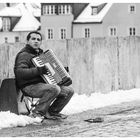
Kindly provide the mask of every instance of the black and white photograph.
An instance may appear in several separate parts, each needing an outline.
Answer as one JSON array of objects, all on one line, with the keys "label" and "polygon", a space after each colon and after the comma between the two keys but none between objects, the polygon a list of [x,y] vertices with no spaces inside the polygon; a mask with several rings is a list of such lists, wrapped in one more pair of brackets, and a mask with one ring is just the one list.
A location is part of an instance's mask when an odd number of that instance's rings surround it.
[{"label": "black and white photograph", "polygon": [[140,2],[135,0],[131,1],[126,0],[122,1],[100,0],[67,0],[33,0],[29,1],[25,0],[0,1],[0,139],[7,138],[48,138],[80,138],[84,137],[97,138],[109,138],[111,137],[124,138],[140,137]]}]

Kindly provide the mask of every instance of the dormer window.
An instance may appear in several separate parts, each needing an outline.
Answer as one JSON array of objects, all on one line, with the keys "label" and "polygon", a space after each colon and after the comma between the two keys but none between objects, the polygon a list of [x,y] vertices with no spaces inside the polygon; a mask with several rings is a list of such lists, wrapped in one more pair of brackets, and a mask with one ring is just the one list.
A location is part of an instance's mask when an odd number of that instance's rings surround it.
[{"label": "dormer window", "polygon": [[72,9],[71,5],[60,5],[62,4],[58,5],[58,14],[66,14],[64,15],[68,14],[71,14],[72,13]]},{"label": "dormer window", "polygon": [[52,5],[43,5],[42,11],[43,13],[43,15],[57,15],[61,14],[65,15],[68,14],[72,14],[72,6],[69,4],[62,4],[56,5],[58,4],[54,5],[56,4]]},{"label": "dormer window", "polygon": [[91,15],[96,15],[97,13],[97,7],[96,6],[92,6],[91,9]]},{"label": "dormer window", "polygon": [[3,18],[2,25],[3,25],[2,29],[3,27],[3,31],[10,31],[11,23],[10,22],[10,18]]},{"label": "dormer window", "polygon": [[43,15],[55,15],[56,13],[56,6],[54,5],[44,5],[43,8]]}]

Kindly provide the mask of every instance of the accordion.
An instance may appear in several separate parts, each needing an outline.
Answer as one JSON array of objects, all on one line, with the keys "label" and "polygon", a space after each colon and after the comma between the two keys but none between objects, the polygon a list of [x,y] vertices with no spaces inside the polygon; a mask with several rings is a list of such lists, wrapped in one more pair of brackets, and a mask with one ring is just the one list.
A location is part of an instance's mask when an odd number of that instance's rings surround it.
[{"label": "accordion", "polygon": [[46,83],[51,84],[62,86],[68,86],[72,84],[72,80],[69,74],[53,52],[53,51],[49,49],[50,50],[45,51],[45,52],[38,56],[33,58],[32,61],[35,66],[40,67],[45,65],[46,67],[47,65],[48,70],[47,74],[44,74],[40,76],[44,79],[44,80]]}]

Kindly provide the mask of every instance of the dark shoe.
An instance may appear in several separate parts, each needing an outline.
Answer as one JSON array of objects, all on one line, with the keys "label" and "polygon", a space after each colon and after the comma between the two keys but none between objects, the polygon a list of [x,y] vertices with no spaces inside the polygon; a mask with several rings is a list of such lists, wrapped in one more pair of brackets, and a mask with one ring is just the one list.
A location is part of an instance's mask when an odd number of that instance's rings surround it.
[{"label": "dark shoe", "polygon": [[41,119],[44,119],[44,116],[38,111],[32,111],[32,113],[28,115],[30,116],[28,117],[36,118],[37,117]]},{"label": "dark shoe", "polygon": [[45,116],[43,117],[46,119],[53,120],[57,120],[58,118],[59,117],[53,116],[51,115],[47,112]]},{"label": "dark shoe", "polygon": [[64,114],[51,112],[50,115],[53,116],[63,119],[66,119],[68,116]]}]

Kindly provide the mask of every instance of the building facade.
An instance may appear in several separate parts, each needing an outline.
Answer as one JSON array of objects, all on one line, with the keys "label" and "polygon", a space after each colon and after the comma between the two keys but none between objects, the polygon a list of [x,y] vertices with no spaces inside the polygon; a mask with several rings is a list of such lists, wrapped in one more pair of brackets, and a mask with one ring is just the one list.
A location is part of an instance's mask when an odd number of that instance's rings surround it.
[{"label": "building facade", "polygon": [[[73,38],[77,38],[94,37],[103,37],[110,36],[108,37],[125,36],[140,36],[140,24],[139,26],[140,20],[140,3],[112,3],[114,4],[110,4],[104,14],[103,12],[103,17],[102,14],[99,21],[98,18],[96,18],[99,13],[93,15],[94,20],[92,21],[89,20],[89,21],[85,19],[85,23],[84,20],[82,21],[75,20],[73,23]],[[89,14],[92,14],[92,7],[90,7]],[[102,10],[104,10],[107,6],[109,4],[106,4],[103,8]],[[87,32],[88,30],[88,34],[87,36]],[[102,12],[101,10],[100,12]]]},{"label": "building facade", "polygon": [[41,5],[42,12],[41,15],[41,31],[45,37],[45,40],[54,39],[66,39],[75,38],[104,37],[109,36],[107,37],[126,36],[140,36],[140,3],[85,3],[81,4],[81,3],[77,4],[71,3],[63,3],[55,4],[49,3],[45,3]]},{"label": "building facade", "polygon": [[83,38],[102,37],[106,37],[129,36],[140,36],[140,3],[41,3],[39,7],[36,5],[21,3],[9,5],[11,4],[5,4],[0,5],[0,37],[1,35],[0,42],[2,43],[6,43],[25,42],[27,33],[31,31],[36,30],[40,31],[43,35],[43,40],[62,40],[74,38]]},{"label": "building facade", "polygon": [[79,3],[81,4],[73,3],[42,3],[41,6],[41,31],[44,36],[45,40],[60,40],[73,38],[73,23],[72,23],[76,17],[80,14],[82,10],[86,7],[87,3]]}]

